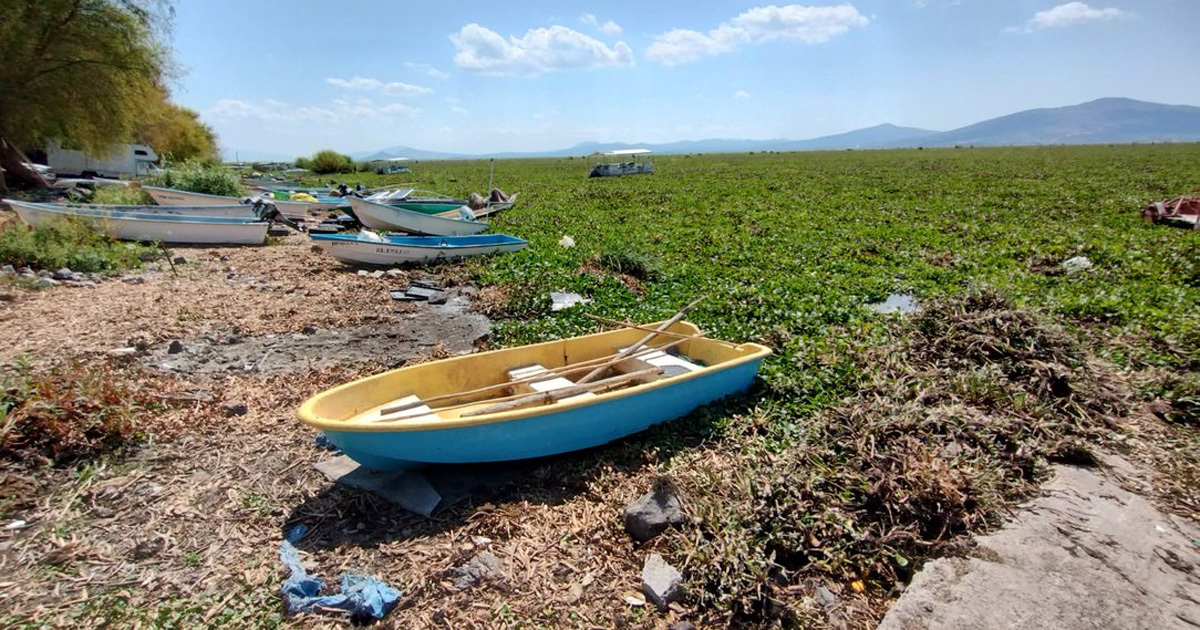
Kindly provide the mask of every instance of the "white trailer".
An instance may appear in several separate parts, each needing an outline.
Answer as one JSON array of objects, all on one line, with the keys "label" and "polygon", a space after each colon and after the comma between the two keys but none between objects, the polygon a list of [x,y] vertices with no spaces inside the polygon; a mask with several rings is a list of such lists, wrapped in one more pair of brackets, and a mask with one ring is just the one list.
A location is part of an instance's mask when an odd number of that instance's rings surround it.
[{"label": "white trailer", "polygon": [[158,157],[154,150],[148,146],[139,144],[127,144],[116,147],[111,155],[98,157],[90,156],[81,151],[63,148],[59,142],[53,141],[48,144],[46,152],[48,165],[59,175],[76,175],[86,177],[107,177],[112,178],[144,176],[160,169],[156,164]]}]

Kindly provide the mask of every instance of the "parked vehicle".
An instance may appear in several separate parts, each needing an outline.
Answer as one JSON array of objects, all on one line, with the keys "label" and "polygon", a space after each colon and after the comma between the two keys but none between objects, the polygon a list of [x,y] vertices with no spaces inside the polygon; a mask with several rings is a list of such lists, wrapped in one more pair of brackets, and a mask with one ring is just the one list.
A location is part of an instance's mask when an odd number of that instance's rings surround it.
[{"label": "parked vehicle", "polygon": [[91,156],[82,151],[64,148],[58,141],[51,141],[46,150],[48,166],[60,175],[72,175],[86,177],[108,177],[113,178],[145,176],[161,170],[156,164],[159,158],[153,149],[148,146],[139,144],[127,144],[117,147],[110,156]]}]

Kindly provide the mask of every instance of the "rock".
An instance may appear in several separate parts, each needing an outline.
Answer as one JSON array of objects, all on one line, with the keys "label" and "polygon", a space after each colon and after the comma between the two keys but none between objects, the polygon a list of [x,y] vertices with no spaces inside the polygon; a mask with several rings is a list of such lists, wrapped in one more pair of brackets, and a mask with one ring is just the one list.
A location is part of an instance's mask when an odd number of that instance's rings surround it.
[{"label": "rock", "polygon": [[184,351],[184,347],[183,343],[179,340],[173,340],[169,345],[167,350],[168,354],[176,354],[180,353]]},{"label": "rock", "polygon": [[317,333],[318,329],[314,326],[309,325],[303,328],[301,332],[305,335],[312,335]]},{"label": "rock", "polygon": [[690,622],[686,621],[682,621],[670,626],[669,630],[695,630],[695,626]]},{"label": "rock", "polygon": [[178,265],[183,265],[187,263],[186,257],[181,256],[177,256],[172,259],[173,264]]},{"label": "rock", "polygon": [[240,416],[246,415],[248,412],[248,407],[244,402],[238,401],[227,401],[222,404],[222,411],[227,417]]},{"label": "rock", "polygon": [[484,551],[477,554],[463,566],[452,569],[453,583],[456,589],[465,590],[474,586],[485,580],[503,580],[506,576],[502,563],[495,555],[488,551]]},{"label": "rock", "polygon": [[55,271],[52,275],[53,279],[58,280],[74,280],[74,272],[70,269],[65,267]]},{"label": "rock", "polygon": [[1069,275],[1079,273],[1091,269],[1094,265],[1087,257],[1081,256],[1077,256],[1067,260],[1062,263],[1063,270]]},{"label": "rock", "polygon": [[370,275],[370,272],[369,272],[365,270],[358,270],[356,274],[360,277],[366,277]]},{"label": "rock", "polygon": [[7,264],[0,268],[0,272],[4,275],[16,275],[16,270],[11,264]]},{"label": "rock", "polygon": [[434,296],[433,296],[428,299],[428,303],[434,305],[438,305],[445,304],[448,298],[444,293],[440,293]]},{"label": "rock", "polygon": [[143,284],[146,280],[140,276],[127,276],[122,278],[122,282],[129,284]]},{"label": "rock", "polygon": [[404,272],[399,269],[393,268],[386,271],[386,275],[393,278],[397,277],[402,276]]},{"label": "rock", "polygon": [[642,573],[642,588],[649,601],[654,603],[660,611],[666,611],[670,603],[681,600],[684,594],[682,573],[670,565],[658,554],[651,554],[645,562]]},{"label": "rock", "polygon": [[43,288],[56,286],[60,283],[52,278],[46,277],[40,277],[37,281],[37,286]]},{"label": "rock", "polygon": [[16,270],[19,275],[29,275],[33,273],[29,267],[25,266]]},{"label": "rock", "polygon": [[160,257],[160,253],[157,251],[144,251],[140,253],[139,252],[138,257],[139,261],[144,262],[150,262],[156,260]]},{"label": "rock", "polygon": [[108,353],[113,356],[130,356],[134,355],[138,352],[137,348],[133,347],[123,347],[109,350]]},{"label": "rock", "polygon": [[43,269],[36,272],[36,276],[40,278],[52,278],[53,274],[48,271]]},{"label": "rock", "polygon": [[624,521],[626,529],[635,540],[643,542],[656,536],[671,526],[678,526],[687,522],[687,517],[683,512],[679,498],[670,482],[665,478],[660,478],[655,481],[652,490],[631,503],[625,508]]},{"label": "rock", "polygon": [[837,601],[837,597],[824,585],[819,585],[814,590],[813,595],[818,604],[824,609],[829,609],[836,605]]},{"label": "rock", "polygon": [[379,279],[385,277],[385,272],[382,270],[376,270],[372,272],[371,271],[370,276],[375,279]]}]

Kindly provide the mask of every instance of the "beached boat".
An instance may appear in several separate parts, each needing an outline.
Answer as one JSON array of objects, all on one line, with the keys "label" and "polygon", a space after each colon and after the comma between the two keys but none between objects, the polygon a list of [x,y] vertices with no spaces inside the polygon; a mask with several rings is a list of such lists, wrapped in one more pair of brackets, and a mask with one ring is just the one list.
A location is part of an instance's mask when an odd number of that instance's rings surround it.
[{"label": "beached boat", "polygon": [[188,216],[211,217],[238,218],[252,220],[260,218],[258,212],[261,205],[244,204],[221,206],[180,206],[84,204],[67,202],[53,205],[71,208],[82,208],[107,212],[114,212],[144,214],[159,214]]},{"label": "beached boat", "polygon": [[[651,174],[655,172],[654,164],[648,157],[651,151],[647,149],[625,149],[606,152],[603,155],[613,161],[599,163],[593,166],[589,173],[589,177],[610,177],[637,174]],[[639,162],[639,158],[645,160]]]},{"label": "beached boat", "polygon": [[417,190],[410,188],[393,188],[374,192],[363,198],[371,202],[392,206],[423,214],[436,214],[455,211],[459,208],[468,204],[467,200],[460,200],[451,198],[432,191]]},{"label": "beached boat", "polygon": [[349,206],[357,219],[367,227],[375,229],[439,236],[471,235],[481,232],[487,228],[487,223],[473,220],[450,216],[439,216],[420,213],[403,208],[351,197]]},{"label": "beached boat", "polygon": [[[303,423],[321,430],[341,451],[368,468],[390,470],[431,463],[479,463],[534,458],[594,447],[634,434],[656,424],[678,418],[703,405],[748,389],[770,348],[754,343],[737,344],[700,337],[698,328],[689,322],[668,323],[668,329],[642,347],[647,332],[629,328],[561,340],[462,356],[405,367],[352,382],[321,393],[303,403],[297,414]],[[585,384],[579,385],[599,369],[599,375]],[[623,350],[632,353],[622,359],[616,355]]]},{"label": "beached boat", "polygon": [[[214,195],[150,186],[141,186],[158,204],[181,206],[229,205],[243,203],[243,198]],[[311,213],[324,212],[344,205],[343,201],[331,202],[310,202],[279,200],[271,200],[282,214],[291,218],[304,219],[309,217]]]},{"label": "beached boat", "polygon": [[427,262],[481,255],[517,251],[526,247],[528,242],[522,239],[502,234],[486,234],[466,236],[432,236],[378,235],[365,231],[358,234],[309,234],[313,244],[338,259],[351,264],[391,265],[415,262]]},{"label": "beached boat", "polygon": [[14,209],[22,220],[36,228],[64,218],[72,218],[85,222],[97,230],[117,239],[180,244],[263,244],[270,222],[254,218],[214,217],[110,211],[100,209],[25,202],[5,198],[4,202]]}]

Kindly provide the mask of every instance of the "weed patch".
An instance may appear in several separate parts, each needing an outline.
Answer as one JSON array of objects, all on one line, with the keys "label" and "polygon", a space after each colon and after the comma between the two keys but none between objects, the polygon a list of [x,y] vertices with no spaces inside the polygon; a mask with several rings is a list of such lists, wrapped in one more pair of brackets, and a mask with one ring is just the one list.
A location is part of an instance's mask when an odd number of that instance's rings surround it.
[{"label": "weed patch", "polygon": [[207,194],[238,197],[242,195],[244,191],[237,175],[223,167],[211,165],[196,161],[190,161],[178,165],[174,165],[169,169],[145,179],[145,184]]},{"label": "weed patch", "polygon": [[155,250],[143,245],[119,242],[100,234],[84,223],[71,219],[63,219],[42,227],[33,228],[21,223],[10,224],[0,232],[0,264],[54,270],[65,267],[77,272],[91,272],[112,273],[123,269],[136,268],[141,264],[139,256]]}]

